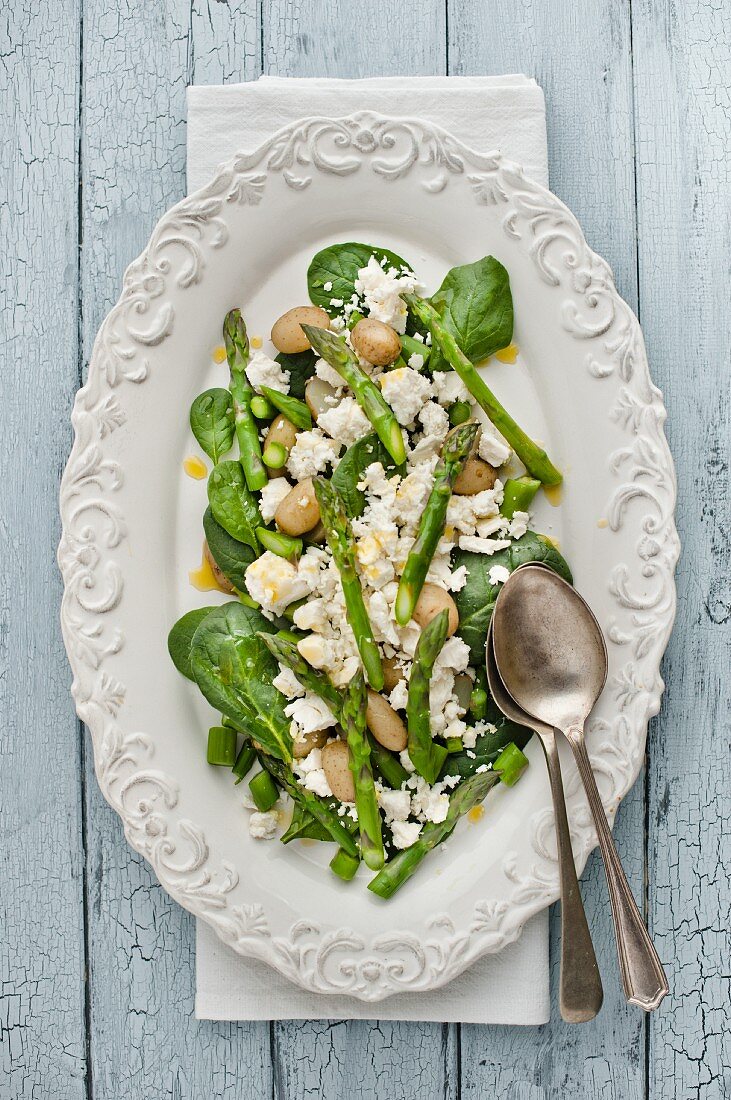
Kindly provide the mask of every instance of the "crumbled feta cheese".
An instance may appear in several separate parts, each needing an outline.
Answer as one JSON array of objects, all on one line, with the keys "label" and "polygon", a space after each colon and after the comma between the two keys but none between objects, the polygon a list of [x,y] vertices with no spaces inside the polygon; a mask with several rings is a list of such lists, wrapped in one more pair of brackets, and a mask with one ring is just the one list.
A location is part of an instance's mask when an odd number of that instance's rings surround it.
[{"label": "crumbled feta cheese", "polygon": [[277,390],[285,394],[289,392],[290,374],[261,350],[255,350],[245,370],[249,382],[254,389],[260,392],[263,385],[272,389]]},{"label": "crumbled feta cheese", "polygon": [[400,762],[402,766],[409,774],[413,774],[415,770],[414,766],[408,753],[408,749],[404,749],[399,754]]},{"label": "crumbled feta cheese", "polygon": [[454,592],[459,591],[464,587],[467,582],[467,575],[468,577],[466,566],[463,565],[452,571],[448,585],[448,589]]},{"label": "crumbled feta cheese", "polygon": [[265,812],[256,812],[252,813],[249,819],[249,833],[252,838],[269,840],[275,836],[278,820],[278,814],[276,810]]},{"label": "crumbled feta cheese", "polygon": [[337,309],[341,308],[344,304],[344,300],[339,298],[333,298],[329,300],[331,306]]},{"label": "crumbled feta cheese", "polygon": [[318,359],[315,364],[315,372],[316,376],[333,387],[334,389],[339,390],[345,386],[345,382],[341,375],[328,363],[323,359]]},{"label": "crumbled feta cheese", "polygon": [[324,471],[328,465],[336,462],[340,449],[340,444],[325,436],[324,432],[317,427],[311,430],[299,432],[287,462],[287,469],[295,480],[301,481]]},{"label": "crumbled feta cheese", "polygon": [[494,565],[489,570],[488,577],[491,585],[495,585],[506,582],[510,575],[510,571],[506,567],[499,565]]},{"label": "crumbled feta cheese", "polygon": [[310,590],[307,580],[298,576],[297,566],[270,551],[265,551],[262,555],[248,566],[245,575],[245,585],[250,596],[265,610],[277,615],[281,614],[289,604],[306,596]]},{"label": "crumbled feta cheese", "polygon": [[306,692],[304,697],[295,699],[284,708],[285,715],[291,718],[302,734],[314,732],[334,726],[336,722],[335,717],[327,705],[316,695],[310,692]]},{"label": "crumbled feta cheese", "polygon": [[475,553],[479,553],[491,555],[498,551],[506,548],[510,546],[510,540],[490,539],[464,535],[459,537],[459,545],[460,549]]},{"label": "crumbled feta cheese", "polygon": [[407,307],[399,295],[404,292],[419,293],[423,290],[423,286],[409,270],[400,275],[393,266],[386,269],[372,256],[367,266],[359,270],[355,283],[355,291],[363,300],[363,305],[369,316],[388,324],[401,334],[406,331]]},{"label": "crumbled feta cheese", "polygon": [[519,539],[526,533],[530,519],[529,512],[519,511],[514,512],[510,522],[509,530],[509,534],[512,539]]},{"label": "crumbled feta cheese", "polygon": [[503,465],[509,459],[511,451],[507,443],[491,424],[483,424],[482,430],[478,446],[479,457],[496,467]]},{"label": "crumbled feta cheese", "polygon": [[401,425],[407,426],[413,423],[417,414],[430,397],[431,385],[429,379],[408,367],[400,367],[382,374],[379,379],[383,395]]},{"label": "crumbled feta cheese", "polygon": [[351,397],[345,397],[339,404],[319,415],[317,419],[318,426],[335,440],[347,447],[372,430],[370,422],[355,399]]},{"label": "crumbled feta cheese", "polygon": [[397,710],[405,710],[407,705],[408,697],[408,685],[406,679],[401,679],[392,690],[389,696],[390,705]]},{"label": "crumbled feta cheese", "polygon": [[316,669],[321,669],[326,665],[328,658],[328,641],[324,638],[316,634],[310,634],[297,643],[298,650],[303,658]]},{"label": "crumbled feta cheese", "polygon": [[424,356],[418,353],[412,353],[408,360],[408,366],[416,371],[420,371],[424,365]]},{"label": "crumbled feta cheese", "polygon": [[[453,369],[444,371],[434,371],[432,377],[433,389],[435,398],[441,405],[449,406],[458,401],[472,402],[471,395],[459,376]],[[427,345],[431,341],[427,338]]]},{"label": "crumbled feta cheese", "polygon": [[386,641],[398,648],[400,644],[400,638],[392,619],[391,612],[387,599],[383,592],[377,591],[370,596],[368,603],[368,615],[377,641]]},{"label": "crumbled feta cheese", "polygon": [[328,280],[323,285],[323,289],[324,291],[329,293],[332,289],[333,285],[332,281]]},{"label": "crumbled feta cheese", "polygon": [[433,401],[429,401],[418,413],[418,418],[423,428],[425,435],[429,437],[434,437],[441,440],[447,435],[450,427],[448,414],[445,408]]},{"label": "crumbled feta cheese", "polygon": [[321,750],[314,747],[306,757],[293,760],[292,769],[299,783],[307,789],[323,797],[331,797],[332,793],[322,766]]},{"label": "crumbled feta cheese", "polygon": [[411,797],[408,790],[394,790],[383,788],[378,791],[378,803],[383,811],[387,823],[394,821],[404,821],[408,819],[411,807]]},{"label": "crumbled feta cheese", "polygon": [[419,823],[395,821],[392,824],[392,834],[394,847],[398,849],[405,849],[411,846],[418,838],[423,826]]},{"label": "crumbled feta cheese", "polygon": [[456,634],[446,640],[435,662],[434,669],[438,670],[444,668],[448,668],[456,672],[464,672],[469,665],[470,647]]},{"label": "crumbled feta cheese", "polygon": [[288,480],[283,477],[275,477],[268,481],[262,488],[259,506],[261,515],[265,523],[269,523],[274,517],[277,507],[288,494],[292,487]]},{"label": "crumbled feta cheese", "polygon": [[508,526],[508,522],[504,516],[497,515],[486,519],[477,520],[476,527],[477,534],[481,537],[486,538],[498,533],[506,533]]},{"label": "crumbled feta cheese", "polygon": [[272,679],[272,685],[290,700],[303,696],[305,692],[303,688],[290,668],[280,664],[279,669],[279,673]]},{"label": "crumbled feta cheese", "polygon": [[327,608],[324,598],[314,598],[294,610],[293,617],[294,625],[300,630],[313,630],[317,632],[322,632],[326,630],[328,622]]}]

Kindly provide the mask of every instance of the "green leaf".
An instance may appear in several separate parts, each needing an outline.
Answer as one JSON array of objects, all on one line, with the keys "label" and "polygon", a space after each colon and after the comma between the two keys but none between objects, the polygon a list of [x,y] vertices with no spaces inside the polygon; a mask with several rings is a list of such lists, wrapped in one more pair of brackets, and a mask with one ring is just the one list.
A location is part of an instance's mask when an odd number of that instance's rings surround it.
[{"label": "green leaf", "polygon": [[[332,316],[342,312],[342,307],[333,307],[330,303],[332,299],[340,300],[349,303],[355,291],[355,284],[359,270],[367,265],[372,255],[380,262],[385,257],[388,265],[400,269],[403,265],[410,268],[403,259],[391,251],[367,244],[352,242],[331,245],[317,253],[311,262],[307,274],[307,284],[311,301],[325,310]],[[330,290],[324,290],[325,283],[332,285]]]},{"label": "green leaf", "polygon": [[245,592],[245,571],[257,556],[250,546],[235,539],[216,521],[209,505],[203,516],[203,526],[206,539],[212,557],[223,574],[238,591]]},{"label": "green leaf", "polygon": [[243,472],[240,463],[236,461],[228,461],[219,464],[212,470],[208,480],[208,499],[214,518],[233,538],[251,547],[256,557],[259,551],[255,529],[263,524],[255,498],[246,486]]},{"label": "green leaf", "polygon": [[303,352],[290,354],[280,353],[275,357],[275,361],[285,370],[289,372],[290,378],[290,384],[289,395],[304,400],[305,386],[307,381],[314,376],[317,357],[311,349]]},{"label": "green leaf", "polygon": [[[464,354],[474,363],[479,363],[511,342],[513,331],[513,306],[508,273],[502,264],[492,256],[487,256],[473,263],[452,268],[431,300],[434,307],[441,315],[446,326],[455,337]],[[433,353],[429,363],[432,370],[437,366]]]},{"label": "green leaf", "polygon": [[193,636],[197,628],[214,607],[203,607],[186,613],[172,627],[168,636],[168,650],[173,663],[178,671],[189,680],[194,681],[194,677],[190,661],[190,653]]},{"label": "green leaf", "polygon": [[220,458],[232,448],[234,434],[234,413],[232,396],[228,390],[221,388],[213,388],[205,391],[195,398],[190,408],[190,425],[197,442],[214,463],[218,463]]},{"label": "green leaf", "polygon": [[209,703],[247,731],[268,753],[288,763],[291,759],[290,721],[284,713],[285,699],[271,682],[278,672],[278,665],[256,633],[270,628],[270,624],[259,612],[234,601],[217,607],[205,617],[196,630],[193,638],[190,661],[195,681]]},{"label": "green leaf", "polygon": [[357,487],[362,480],[366,467],[375,462],[380,462],[389,478],[396,473],[405,474],[405,463],[397,466],[376,433],[372,432],[358,440],[347,449],[332,476],[332,483],[338,490],[344,502],[347,514],[352,519],[361,515],[365,506],[365,493]]},{"label": "green leaf", "polygon": [[550,567],[571,584],[572,578],[569,566],[557,549],[542,535],[529,531],[507,548],[492,555],[479,554],[458,550],[454,556],[452,568],[456,569],[463,565],[467,568],[467,581],[463,588],[454,594],[460,618],[459,634],[470,648],[472,664],[479,666],[484,663],[484,650],[488,627],[500,586],[491,584],[488,573],[495,566],[503,566],[511,572],[520,565],[530,561],[539,561]]},{"label": "green leaf", "polygon": [[467,756],[467,751],[451,754],[446,760],[440,775],[460,775],[463,779],[476,773],[479,767],[493,763],[505,747],[512,742],[522,749],[526,746],[534,732],[501,716],[495,721],[496,728],[495,732],[488,732],[478,736],[474,748],[470,750],[471,755]]}]

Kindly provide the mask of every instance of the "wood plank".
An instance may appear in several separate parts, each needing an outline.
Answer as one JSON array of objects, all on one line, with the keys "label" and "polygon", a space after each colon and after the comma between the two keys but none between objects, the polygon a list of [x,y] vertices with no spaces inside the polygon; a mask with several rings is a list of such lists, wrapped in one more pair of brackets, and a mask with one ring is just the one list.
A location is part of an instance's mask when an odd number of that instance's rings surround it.
[{"label": "wood plank", "polygon": [[0,553],[3,562],[0,583],[0,1057],[0,1096],[12,1100],[41,1095],[49,1100],[80,1100],[85,1094],[85,1073],[82,815],[79,731],[69,690],[71,678],[57,619],[62,585],[54,560],[59,537],[58,484],[71,444],[70,409],[78,381],[77,295],[78,93],[79,5],[44,1],[4,5],[0,21],[0,131],[0,380],[3,426],[0,439]]},{"label": "wood plank", "polygon": [[[449,67],[452,74],[524,72],[537,78],[546,94],[551,187],[578,216],[591,245],[611,263],[620,293],[636,306],[636,253],[635,246],[631,44],[628,2],[611,5],[595,0],[576,6],[557,0],[532,0],[517,7],[508,0],[462,2],[449,23]],[[555,913],[552,922],[552,982],[554,1004],[551,1023],[542,1029],[463,1027],[461,1044],[462,1090],[463,1096],[506,1095],[531,1099],[556,1095],[641,1096],[644,1090],[644,1018],[625,1006],[618,984],[616,954],[601,862],[594,855],[581,882],[604,982],[606,1003],[596,1022],[574,1029],[561,1022],[556,1002],[558,921]],[[641,778],[620,811],[615,835],[637,897],[642,889],[644,862],[643,818],[645,808]]]},{"label": "wood plank", "polygon": [[678,572],[678,617],[663,670],[667,685],[661,720],[651,739],[648,819],[651,826],[648,871],[651,924],[669,972],[671,995],[651,1021],[649,1080],[651,1098],[693,1097],[714,1100],[731,1094],[731,1031],[728,1027],[730,934],[729,925],[731,850],[728,827],[728,793],[731,788],[729,669],[731,665],[729,534],[731,530],[729,384],[731,373],[731,338],[728,325],[731,186],[731,100],[728,77],[731,67],[731,23],[728,5],[698,0],[675,6],[658,0],[641,0],[633,6],[636,86],[640,300],[642,320],[655,379],[663,390],[669,411],[668,433],[680,476],[678,522],[684,549]]},{"label": "wood plank", "polygon": [[[121,6],[104,0],[86,0],[84,14],[83,216],[84,244],[82,255],[84,352],[88,356],[97,326],[118,295],[123,270],[144,246],[158,216],[185,192],[185,87],[190,80],[215,81],[256,75],[260,50],[256,4],[173,0],[155,5],[135,0]],[[90,757],[86,763],[87,785],[90,974],[90,1048],[95,1096],[119,1100],[171,1096],[179,1100],[207,1097],[258,1099],[272,1093],[268,1025],[202,1024],[193,1019],[194,967],[194,921],[163,893],[150,869],[126,844],[119,821],[101,798]]]},{"label": "wood plank", "polygon": [[[401,1100],[452,1097],[458,1088],[457,1029],[453,1026],[423,1023],[353,1021],[334,1023],[291,1021],[273,1025],[273,1043],[276,1095],[284,1100],[296,1096],[389,1096]],[[376,75],[444,73],[446,61],[445,9],[441,0],[408,0],[400,4],[363,4],[355,0],[293,5],[284,0],[265,0],[263,21],[264,71],[281,76],[310,76],[355,77]],[[392,27],[419,27],[417,35],[393,34]]]}]

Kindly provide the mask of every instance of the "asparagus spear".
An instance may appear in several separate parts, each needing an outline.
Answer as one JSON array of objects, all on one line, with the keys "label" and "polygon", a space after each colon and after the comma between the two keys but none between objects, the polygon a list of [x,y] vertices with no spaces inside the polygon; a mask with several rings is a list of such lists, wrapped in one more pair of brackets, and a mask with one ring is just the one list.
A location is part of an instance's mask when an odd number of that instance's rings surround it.
[{"label": "asparagus spear", "polygon": [[239,445],[241,463],[248,488],[252,491],[260,490],[268,481],[268,476],[262,460],[258,429],[249,406],[254,393],[246,378],[245,369],[249,359],[249,343],[245,324],[240,309],[234,309],[227,314],[223,326],[223,334],[230,374],[230,388],[233,400],[236,433]]},{"label": "asparagus spear", "polygon": [[454,337],[444,325],[438,313],[428,301],[412,294],[404,293],[403,299],[420,320],[429,326],[434,340],[447,361],[460,377],[495,426],[511,446],[530,474],[547,486],[560,484],[563,476],[550,461],[545,451],[536,444],[518,425],[488,387],[475,368],[459,347]]},{"label": "asparagus spear", "polygon": [[506,518],[511,519],[516,511],[527,511],[540,486],[540,482],[536,479],[524,475],[515,479],[509,479],[504,483],[503,500],[500,511]]},{"label": "asparagus spear", "polygon": [[420,635],[415,653],[408,687],[407,716],[409,741],[408,746],[409,755],[416,770],[430,785],[436,781],[449,751],[446,747],[435,742],[431,737],[430,684],[434,664],[446,640],[449,617],[448,611],[444,609],[428,623]]},{"label": "asparagus spear", "polygon": [[287,765],[271,756],[261,753],[260,758],[261,765],[270,773],[293,800],[301,805],[324,827],[335,842],[351,856],[357,857],[358,849],[355,841],[333,810],[315,794],[298,784],[294,779]]},{"label": "asparagus spear", "polygon": [[493,769],[472,775],[456,788],[451,795],[447,816],[442,824],[426,824],[415,843],[390,860],[368,885],[368,889],[385,899],[390,898],[415,872],[422,861],[430,851],[449,836],[460,818],[482,802],[491,789],[503,778],[502,771],[511,786],[527,765],[527,758],[511,743],[496,761]]},{"label": "asparagus spear", "polygon": [[397,466],[405,462],[406,454],[402,431],[397,419],[376,385],[362,369],[357,358],[342,338],[330,331],[307,325],[301,325],[314,351],[339,373],[350,387],[355,397]]},{"label": "asparagus spear", "polygon": [[262,394],[271,404],[297,427],[304,430],[312,429],[312,416],[308,407],[303,401],[266,386],[261,386]]},{"label": "asparagus spear", "polygon": [[451,430],[443,442],[440,460],[435,470],[433,487],[420,520],[417,536],[409,554],[399,585],[395,605],[396,620],[401,625],[408,623],[411,618],[440,539],[444,531],[448,506],[453,485],[471,452],[479,427],[475,421],[469,421]]},{"label": "asparagus spear", "polygon": [[360,844],[362,857],[367,866],[373,870],[379,870],[384,864],[384,852],[381,828],[381,822],[370,759],[370,747],[366,732],[366,705],[367,701],[365,681],[362,670],[358,670],[346,688],[341,718],[341,722],[350,752],[350,768],[353,776],[356,794],[356,805],[360,834]]},{"label": "asparagus spear", "polygon": [[369,684],[377,692],[383,687],[384,679],[380,655],[364,603],[362,589],[356,566],[356,559],[351,527],[342,498],[331,481],[316,476],[314,480],[314,489],[327,539],[339,572],[344,594],[348,621],[353,631]]}]

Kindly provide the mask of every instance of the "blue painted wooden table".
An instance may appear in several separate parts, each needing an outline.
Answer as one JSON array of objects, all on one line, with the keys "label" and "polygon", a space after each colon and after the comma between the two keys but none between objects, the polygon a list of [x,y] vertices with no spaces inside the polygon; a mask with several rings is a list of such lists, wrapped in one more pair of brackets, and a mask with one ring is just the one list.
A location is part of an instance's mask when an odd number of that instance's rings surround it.
[{"label": "blue painted wooden table", "polygon": [[[731,10],[722,0],[355,0],[16,0],[0,8],[0,90],[1,363],[0,840],[0,1096],[4,1100],[131,1100],[298,1097],[458,1098],[722,1098],[731,1096],[730,968],[729,715],[731,584],[729,577],[729,441],[731,194]],[[58,622],[56,488],[71,442],[69,414],[97,326],[118,293],[123,268],[141,249],[158,215],[184,192],[186,84],[254,79],[262,71],[284,75],[473,74],[523,71],[536,76],[547,93],[552,186],[577,214],[591,244],[612,263],[620,290],[640,313],[655,379],[664,391],[680,485],[678,520],[685,551],[680,563],[678,620],[663,667],[668,685],[661,714],[650,729],[646,771],[618,814],[617,839],[671,980],[672,994],[650,1020],[624,1005],[618,989],[607,901],[596,858],[583,878],[607,992],[603,1013],[590,1025],[570,1029],[554,1014],[549,1026],[524,1029],[357,1022],[213,1024],[193,1020],[193,920],[162,893],[149,870],[125,844],[120,825],[97,791],[88,743],[74,716]]]}]

